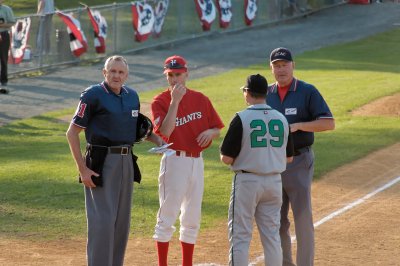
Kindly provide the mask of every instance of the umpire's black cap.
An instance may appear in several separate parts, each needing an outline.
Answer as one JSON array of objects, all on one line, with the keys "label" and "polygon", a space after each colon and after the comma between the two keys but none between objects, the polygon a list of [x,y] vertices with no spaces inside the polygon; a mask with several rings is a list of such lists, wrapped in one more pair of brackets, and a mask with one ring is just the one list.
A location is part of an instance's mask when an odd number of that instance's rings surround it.
[{"label": "umpire's black cap", "polygon": [[289,49],[282,47],[280,47],[273,50],[270,55],[270,62],[272,63],[279,60],[292,61],[293,61],[291,51],[290,53]]},{"label": "umpire's black cap", "polygon": [[266,94],[268,89],[268,85],[267,81],[265,77],[259,74],[254,74],[256,75],[251,75],[247,77],[247,80],[246,85],[241,88],[242,90],[246,90],[252,92],[260,94]]}]

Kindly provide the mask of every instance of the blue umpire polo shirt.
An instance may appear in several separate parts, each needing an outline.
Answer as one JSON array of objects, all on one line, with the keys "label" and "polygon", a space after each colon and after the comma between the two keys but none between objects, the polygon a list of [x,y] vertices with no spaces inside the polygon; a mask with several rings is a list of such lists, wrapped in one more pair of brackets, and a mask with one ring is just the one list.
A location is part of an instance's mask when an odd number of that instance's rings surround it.
[{"label": "blue umpire polo shirt", "polygon": [[108,86],[104,81],[100,84],[94,85],[83,91],[80,98],[80,102],[72,121],[76,125],[85,129],[86,141],[91,144],[99,144],[98,140],[106,141],[112,145],[125,145],[123,144],[133,145],[136,138],[136,128],[140,104],[138,95],[136,91],[123,85],[120,95],[116,95]]},{"label": "blue umpire polo shirt", "polygon": [[[269,106],[284,114],[290,124],[301,122],[307,122],[325,118],[334,118],[327,104],[322,96],[314,86],[305,82],[294,78],[286,95],[282,102],[281,101],[278,92],[278,87],[277,82],[269,87],[266,101]],[[293,137],[294,149],[297,150],[312,145],[314,141],[314,132],[307,132],[299,130],[293,133]]]}]

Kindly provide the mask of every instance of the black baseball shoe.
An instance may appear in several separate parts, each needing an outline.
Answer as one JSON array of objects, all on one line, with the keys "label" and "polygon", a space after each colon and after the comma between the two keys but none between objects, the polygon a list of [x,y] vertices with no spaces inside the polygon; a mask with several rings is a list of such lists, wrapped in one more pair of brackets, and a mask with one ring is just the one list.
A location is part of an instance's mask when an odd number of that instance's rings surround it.
[{"label": "black baseball shoe", "polygon": [[10,92],[8,90],[4,88],[0,88],[0,94],[7,94]]}]

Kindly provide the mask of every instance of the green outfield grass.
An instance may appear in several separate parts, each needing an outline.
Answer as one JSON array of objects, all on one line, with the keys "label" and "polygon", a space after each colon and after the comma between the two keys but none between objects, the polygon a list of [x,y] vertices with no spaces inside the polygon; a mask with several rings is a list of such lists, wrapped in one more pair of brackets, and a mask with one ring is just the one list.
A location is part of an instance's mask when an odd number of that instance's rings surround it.
[{"label": "green outfield grass", "polygon": [[[47,239],[79,237],[85,237],[86,233],[83,188],[76,180],[77,172],[69,151],[65,135],[68,124],[59,119],[74,112],[74,106],[69,109],[50,113],[28,119],[18,121],[0,128],[0,237],[27,237],[35,239]],[[296,56],[296,76],[317,86],[330,106],[336,119],[336,131],[317,133],[314,148],[316,155],[316,178],[340,166],[362,157],[371,152],[399,141],[400,133],[400,124],[397,117],[356,117],[351,115],[350,111],[380,97],[400,92],[400,55],[396,49],[400,40],[400,30],[394,30],[363,40],[309,52]],[[273,80],[266,64],[230,71],[226,73],[191,81],[187,84],[209,96],[227,127],[234,113],[246,107],[239,88],[249,74],[258,73],[266,75],[269,81]],[[152,146],[146,142],[135,147],[143,177],[142,185],[135,185],[132,225],[133,235],[151,237],[158,207],[157,180],[160,157],[146,152]],[[204,196],[202,228],[209,228],[214,224],[226,220],[231,183],[232,174],[226,166],[219,162],[218,147],[221,141],[220,137],[205,153],[205,192]],[[147,92],[140,95],[142,102],[150,102],[152,97],[162,89]],[[226,128],[221,132],[225,136]]]}]

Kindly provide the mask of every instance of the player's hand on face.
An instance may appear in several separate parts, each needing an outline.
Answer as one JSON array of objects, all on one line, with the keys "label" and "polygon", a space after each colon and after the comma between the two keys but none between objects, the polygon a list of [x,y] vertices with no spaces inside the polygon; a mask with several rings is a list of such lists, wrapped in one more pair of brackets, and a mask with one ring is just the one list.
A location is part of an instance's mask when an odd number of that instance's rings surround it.
[{"label": "player's hand on face", "polygon": [[205,147],[209,145],[212,140],[213,135],[213,131],[210,129],[208,129],[199,134],[197,138],[196,139],[197,142],[200,147]]},{"label": "player's hand on face", "polygon": [[171,96],[172,100],[179,102],[180,102],[183,97],[186,93],[186,88],[183,84],[179,83],[176,83],[172,88],[171,92]]},{"label": "player's hand on face", "polygon": [[90,188],[95,188],[96,186],[93,182],[91,177],[92,175],[97,176],[99,176],[99,174],[95,172],[88,168],[85,168],[80,174],[82,183],[87,187]]}]

